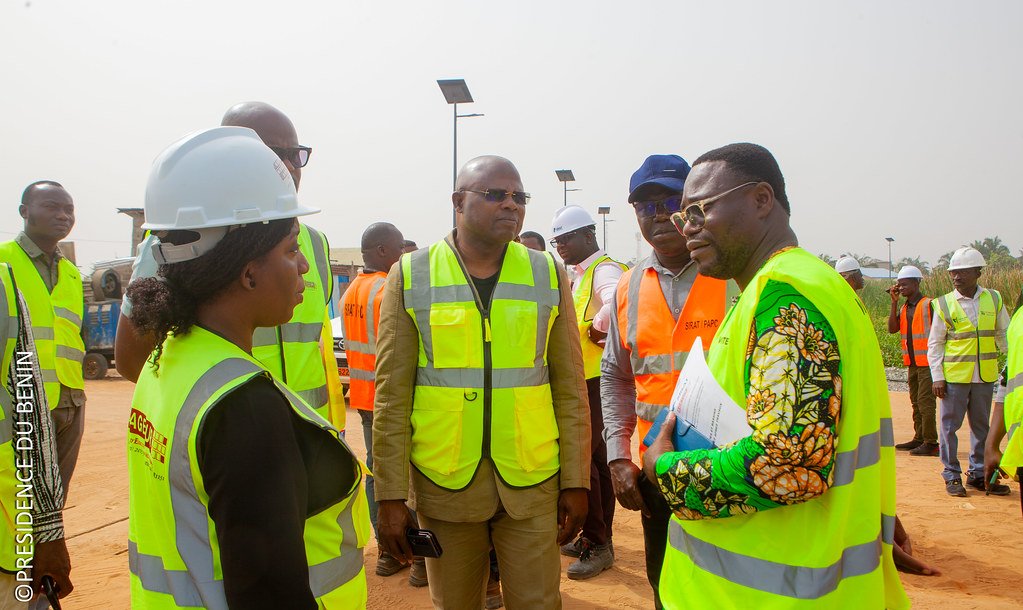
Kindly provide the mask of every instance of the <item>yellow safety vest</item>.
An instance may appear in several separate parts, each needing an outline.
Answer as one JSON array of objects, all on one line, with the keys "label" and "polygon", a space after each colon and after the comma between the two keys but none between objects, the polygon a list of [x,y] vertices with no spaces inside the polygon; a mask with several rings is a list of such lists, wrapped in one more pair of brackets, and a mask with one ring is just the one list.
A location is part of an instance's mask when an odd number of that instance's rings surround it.
[{"label": "yellow safety vest", "polygon": [[[334,397],[330,395],[327,377],[329,373],[320,350],[324,325],[329,323],[326,307],[330,299],[333,283],[328,257],[329,248],[325,237],[313,228],[301,224],[298,242],[301,251],[308,261],[311,269],[303,276],[305,283],[302,303],[297,306],[290,321],[278,327],[258,328],[254,334],[252,354],[274,374],[295,391],[325,419],[331,420],[330,403],[332,398],[343,401],[343,397]],[[333,421],[342,430],[345,422]],[[337,370],[335,365],[331,370],[336,376]]]},{"label": "yellow safety vest", "polygon": [[660,582],[660,594],[666,608],[773,608],[898,609],[910,607],[892,559],[895,513],[895,463],[889,403],[879,347],[870,319],[846,282],[829,266],[804,249],[796,248],[775,255],[760,269],[716,333],[707,362],[717,381],[739,405],[746,405],[746,358],[749,335],[760,294],[769,279],[789,284],[812,300],[834,328],[842,358],[840,365],[842,409],[838,423],[836,455],[832,486],[821,496],[803,503],[727,518],[684,521],[673,515],[669,527],[668,544]]},{"label": "yellow safety vest", "polygon": [[945,324],[947,332],[943,364],[945,380],[951,383],[971,383],[975,366],[978,367],[980,379],[985,382],[993,382],[998,378],[997,347],[995,341],[997,314],[1003,307],[1001,295],[996,291],[991,289],[984,289],[979,298],[978,322],[975,327],[958,302],[954,293],[949,293],[936,300],[938,304],[938,315]]},{"label": "yellow safety vest", "polygon": [[595,267],[606,261],[611,261],[620,267],[623,271],[629,269],[626,265],[612,259],[605,254],[590,265],[579,280],[573,295],[577,323],[579,328],[583,357],[585,378],[590,379],[600,376],[600,364],[604,349],[590,340],[588,336],[588,330],[592,326],[594,318],[599,309],[592,300],[592,287]]},{"label": "yellow safety vest", "polygon": [[513,242],[508,245],[489,308],[485,309],[451,242],[443,241],[401,257],[404,305],[419,330],[419,352],[411,418],[412,434],[411,463],[435,484],[450,491],[468,487],[482,458],[491,459],[501,480],[511,487],[535,486],[559,474],[559,430],[554,413],[547,361],[547,347],[551,327],[559,312],[560,293],[555,265],[549,254],[537,252]]},{"label": "yellow safety vest", "polygon": [[[8,387],[8,375],[14,356],[14,352],[20,327],[18,318],[17,299],[10,267],[0,262],[0,368],[0,405],[2,412],[0,423],[0,507],[2,511],[4,528],[0,534],[0,567],[9,572],[17,572],[17,559],[30,560],[33,555],[31,540],[32,526],[31,522],[21,525],[23,531],[19,532],[17,522],[18,514],[27,512],[17,507],[19,487],[17,477],[15,451],[13,440],[14,432],[14,407],[17,402],[14,388]],[[16,551],[16,546],[22,546],[27,553],[19,555]],[[24,537],[26,526],[29,537]],[[26,501],[23,495],[22,504]]]},{"label": "yellow safety vest", "polygon": [[61,385],[77,389],[84,389],[82,365],[85,349],[82,337],[82,321],[84,305],[83,286],[79,271],[68,259],[62,257],[58,263],[58,282],[50,293],[32,261],[16,241],[0,244],[0,262],[6,262],[11,266],[15,279],[29,310],[40,367],[50,408],[55,408],[59,402]]},{"label": "yellow safety vest", "polygon": [[1007,379],[1007,391],[1004,402],[1004,421],[1009,437],[1000,465],[1005,472],[1014,477],[1018,468],[1023,467],[1023,434],[1019,434],[1019,428],[1023,420],[1023,307],[1020,307],[1014,315],[1007,332],[1008,346],[1008,358],[1006,371]]},{"label": "yellow safety vest", "polygon": [[[197,442],[205,414],[226,394],[258,375],[269,375],[265,368],[237,346],[200,327],[194,327],[185,335],[166,339],[158,373],[148,363],[142,371],[134,394],[128,428],[129,510],[129,554],[130,584],[133,608],[227,608],[216,528],[207,511],[209,499],[197,461]],[[365,608],[367,595],[362,549],[369,536],[368,506],[361,482],[361,468],[355,483],[340,502],[306,519],[304,540],[311,588],[320,608]],[[274,383],[300,417],[348,448],[336,429],[276,377]]]}]

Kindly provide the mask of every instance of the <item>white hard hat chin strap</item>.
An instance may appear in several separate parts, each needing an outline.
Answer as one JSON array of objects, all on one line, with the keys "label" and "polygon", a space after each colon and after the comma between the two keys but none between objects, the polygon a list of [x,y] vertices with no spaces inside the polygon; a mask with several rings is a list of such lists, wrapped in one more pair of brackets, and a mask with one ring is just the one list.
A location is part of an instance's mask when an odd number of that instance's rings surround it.
[{"label": "white hard hat chin strap", "polygon": [[198,258],[213,249],[229,231],[230,227],[216,227],[194,230],[200,236],[197,240],[184,244],[177,245],[160,241],[152,245],[152,252],[155,260],[159,265],[180,263]]}]

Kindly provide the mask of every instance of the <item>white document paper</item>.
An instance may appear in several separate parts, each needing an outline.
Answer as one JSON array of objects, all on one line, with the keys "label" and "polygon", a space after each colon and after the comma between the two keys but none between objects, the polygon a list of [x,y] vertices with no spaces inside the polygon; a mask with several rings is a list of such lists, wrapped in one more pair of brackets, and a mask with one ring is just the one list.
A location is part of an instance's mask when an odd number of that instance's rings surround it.
[{"label": "white document paper", "polygon": [[695,430],[718,447],[734,442],[752,434],[752,430],[747,423],[745,409],[734,402],[712,375],[705,358],[701,338],[697,337],[690,350],[679,376],[670,404],[670,409],[680,418],[691,424]]}]

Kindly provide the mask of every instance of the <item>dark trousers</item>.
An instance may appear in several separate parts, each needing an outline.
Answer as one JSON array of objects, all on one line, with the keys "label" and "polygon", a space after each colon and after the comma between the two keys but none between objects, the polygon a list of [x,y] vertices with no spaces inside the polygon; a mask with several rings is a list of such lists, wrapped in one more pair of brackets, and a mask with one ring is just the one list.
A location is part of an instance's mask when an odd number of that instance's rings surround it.
[{"label": "dark trousers", "polygon": [[668,528],[671,515],[671,511],[656,485],[648,480],[641,473],[639,481],[639,486],[644,502],[650,513],[650,517],[643,516],[641,520],[644,538],[647,577],[654,593],[654,606],[656,610],[662,610],[662,606],[659,595],[659,580],[666,550]]},{"label": "dark trousers", "polygon": [[914,440],[934,444],[938,443],[936,421],[936,401],[932,388],[933,383],[929,367],[909,365],[908,370],[908,384],[913,413],[914,433]]},{"label": "dark trousers", "polygon": [[603,437],[604,427],[600,394],[600,377],[586,380],[589,402],[591,426],[591,447],[592,457],[591,462],[590,489],[588,495],[588,512],[581,535],[596,545],[605,545],[611,541],[613,520],[616,501],[613,490],[607,458],[606,443]]}]

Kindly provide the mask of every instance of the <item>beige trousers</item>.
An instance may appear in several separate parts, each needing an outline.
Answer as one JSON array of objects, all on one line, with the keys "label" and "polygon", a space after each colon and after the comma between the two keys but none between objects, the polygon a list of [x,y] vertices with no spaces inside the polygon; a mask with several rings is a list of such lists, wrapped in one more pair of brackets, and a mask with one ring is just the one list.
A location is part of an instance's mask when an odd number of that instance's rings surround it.
[{"label": "beige trousers", "polygon": [[16,590],[19,585],[28,585],[28,583],[23,583],[17,582],[15,575],[2,572],[0,572],[0,610],[23,610],[28,608],[28,601],[19,601],[16,596]]}]

